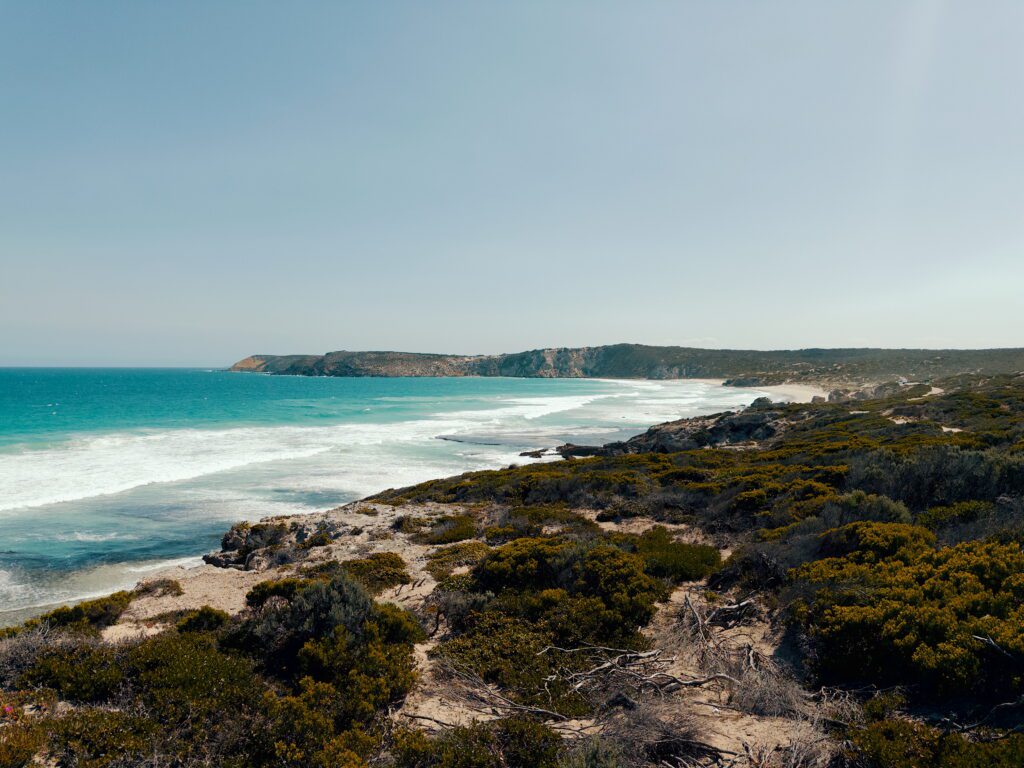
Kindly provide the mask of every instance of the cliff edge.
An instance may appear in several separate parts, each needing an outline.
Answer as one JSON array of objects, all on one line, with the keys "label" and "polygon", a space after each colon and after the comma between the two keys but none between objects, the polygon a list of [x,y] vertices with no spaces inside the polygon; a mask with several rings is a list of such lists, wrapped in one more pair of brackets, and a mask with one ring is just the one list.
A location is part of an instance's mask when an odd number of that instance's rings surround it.
[{"label": "cliff edge", "polygon": [[719,350],[684,347],[659,347],[634,344],[617,344],[608,346],[539,349],[516,353],[477,356],[378,351],[338,351],[320,355],[253,355],[234,364],[230,370],[288,375],[362,377],[501,376],[533,378],[618,378],[655,379],[721,378],[736,386],[758,386],[788,382],[876,382],[903,379],[923,382],[964,372],[984,375],[1007,374],[1024,370],[1024,349],[956,350],[873,349],[867,348],[780,350]]}]

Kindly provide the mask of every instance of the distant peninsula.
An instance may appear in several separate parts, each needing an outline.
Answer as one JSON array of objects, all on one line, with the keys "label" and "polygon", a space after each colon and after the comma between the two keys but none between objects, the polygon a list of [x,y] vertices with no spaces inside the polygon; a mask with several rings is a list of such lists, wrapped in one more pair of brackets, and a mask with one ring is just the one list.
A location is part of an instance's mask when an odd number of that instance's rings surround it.
[{"label": "distant peninsula", "polygon": [[1024,371],[1024,348],[957,350],[852,348],[761,351],[625,344],[571,348],[547,348],[515,353],[476,356],[385,351],[338,351],[320,355],[252,355],[230,366],[232,371],[287,375],[354,377],[392,377],[497,376],[533,378],[615,378],[654,379],[721,378],[737,386],[754,386],[796,381],[835,382],[882,381],[903,378],[921,381],[968,372],[987,376]]}]

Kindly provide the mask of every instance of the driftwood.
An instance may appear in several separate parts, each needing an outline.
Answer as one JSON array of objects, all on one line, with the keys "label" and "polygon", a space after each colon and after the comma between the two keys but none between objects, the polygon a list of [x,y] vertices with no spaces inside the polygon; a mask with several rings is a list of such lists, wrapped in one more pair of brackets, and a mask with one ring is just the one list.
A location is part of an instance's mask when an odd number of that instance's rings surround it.
[{"label": "driftwood", "polygon": [[403,717],[430,722],[445,728],[452,728],[456,727],[455,724],[446,722],[429,716],[409,713],[401,713]]},{"label": "driftwood", "polygon": [[729,629],[755,617],[758,612],[756,604],[751,598],[734,604],[721,606],[714,609],[705,619],[706,624]]},{"label": "driftwood", "polygon": [[661,648],[645,651],[634,651],[593,646],[583,646],[576,648],[562,648],[550,646],[541,650],[538,655],[554,652],[569,654],[590,653],[594,658],[594,664],[583,671],[561,670],[547,678],[547,682],[561,681],[567,683],[572,692],[584,693],[601,689],[615,688],[621,692],[622,687],[640,692],[651,692],[661,695],[685,688],[699,687],[714,682],[740,683],[737,679],[724,673],[714,673],[703,677],[686,679],[670,674],[666,671],[675,661],[675,657],[665,657]]},{"label": "driftwood", "polygon": [[521,704],[506,696],[467,668],[449,659],[444,659],[440,665],[443,672],[459,689],[469,704],[469,708],[479,713],[488,715],[529,714],[545,720],[567,721],[571,718],[557,712],[539,707]]},{"label": "driftwood", "polygon": [[[548,682],[561,681],[571,683],[571,690],[582,693],[626,687],[656,695],[634,700],[619,690],[617,694],[625,706],[608,709],[591,725],[579,723],[556,711],[517,702],[484,681],[476,674],[450,659],[442,660],[441,669],[457,688],[468,709],[486,716],[505,716],[513,714],[529,714],[547,722],[550,727],[567,736],[582,738],[601,732],[637,745],[656,758],[655,764],[671,768],[699,768],[723,765],[736,754],[699,740],[684,724],[673,723],[672,716],[678,716],[676,709],[666,703],[659,705],[651,703],[662,701],[661,694],[723,681],[736,683],[735,679],[723,674],[714,674],[699,678],[683,679],[662,671],[674,660],[664,657],[661,650],[642,651],[590,646],[575,648],[548,647],[538,653],[588,654],[594,656],[594,663],[582,672],[564,671],[549,678]],[[661,714],[671,713],[667,720],[655,721],[652,706],[661,706]],[[423,716],[411,716],[440,724],[436,719]],[[633,722],[638,715],[641,722]]]},{"label": "driftwood", "polygon": [[683,624],[697,644],[697,660],[702,668],[715,672],[729,671],[738,674],[751,670],[758,671],[763,667],[773,667],[773,662],[755,649],[752,641],[738,647],[734,638],[723,638],[711,628],[731,629],[757,616],[759,610],[754,600],[748,599],[729,605],[720,606],[706,615],[694,604],[688,594],[684,600]]}]

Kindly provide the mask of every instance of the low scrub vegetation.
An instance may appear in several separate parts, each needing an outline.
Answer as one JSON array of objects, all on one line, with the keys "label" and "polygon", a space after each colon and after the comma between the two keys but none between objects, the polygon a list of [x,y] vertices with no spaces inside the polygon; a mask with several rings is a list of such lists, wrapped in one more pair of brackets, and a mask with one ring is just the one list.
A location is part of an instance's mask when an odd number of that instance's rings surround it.
[{"label": "low scrub vegetation", "polygon": [[[1006,768],[1024,763],[1024,379],[966,377],[941,384],[949,393],[926,397],[927,387],[887,387],[874,401],[757,407],[758,418],[775,419],[757,447],[716,448],[708,435],[700,436],[701,449],[607,455],[466,474],[381,494],[381,502],[457,502],[450,514],[406,515],[373,537],[407,545],[438,584],[421,611],[437,679],[476,690],[491,720],[428,735],[389,718],[415,683],[414,646],[427,637],[417,618],[373,597],[412,580],[407,562],[387,551],[341,562],[328,558],[336,529],[314,529],[300,541],[279,521],[234,527],[223,549],[267,564],[282,547],[307,563],[252,587],[237,617],[209,607],[177,612],[158,635],[111,644],[99,639],[136,598],[175,594],[175,584],[160,582],[57,610],[0,635],[0,766],[23,766],[44,752],[53,765],[114,768],[131,765],[256,767],[555,768],[709,764],[718,758],[767,765],[876,768]],[[702,668],[730,682],[718,703],[743,716],[787,718],[807,736],[769,753],[727,757],[705,744],[691,714],[663,686],[623,665],[598,685],[591,670],[613,658],[654,659],[658,606],[678,588],[700,600],[672,618],[682,652],[707,655]],[[784,635],[779,658],[761,657],[752,639],[739,656],[715,652],[705,634],[716,621],[742,635],[752,611]],[[593,718],[602,725],[600,737],[564,741],[557,726],[568,718]],[[688,525],[734,553],[722,564],[717,546],[680,540]]]},{"label": "low scrub vegetation", "polygon": [[441,581],[450,576],[456,568],[474,565],[487,555],[490,549],[485,543],[477,541],[464,541],[437,549],[430,553],[427,557],[428,563],[426,569],[436,580]]},{"label": "low scrub vegetation", "polygon": [[[160,765],[279,766],[362,766],[364,757],[378,748],[381,734],[375,730],[376,715],[403,696],[413,682],[412,645],[424,635],[412,616],[392,606],[374,603],[361,586],[340,573],[328,579],[284,580],[260,585],[250,593],[251,612],[235,620],[208,607],[188,614],[174,629],[129,644],[109,645],[76,631],[79,618],[65,623],[49,641],[23,650],[16,677],[9,685],[26,701],[43,703],[55,697],[75,705],[69,712],[8,723],[0,729],[0,756],[9,766],[27,765],[25,758],[44,748],[63,765],[120,766],[158,760]],[[3,641],[25,643],[26,634]]]},{"label": "low scrub vegetation", "polygon": [[825,682],[861,680],[875,684],[912,686],[921,697],[977,695],[985,698],[1016,695],[1023,691],[1019,660],[1024,657],[1024,555],[1018,542],[977,541],[936,549],[933,536],[925,529],[902,524],[854,523],[825,534],[824,550],[837,553],[798,568],[792,576],[797,585],[808,585],[815,592],[803,619],[815,647],[814,668]]},{"label": "low scrub vegetation", "polygon": [[387,589],[410,583],[411,579],[405,562],[399,554],[391,552],[379,552],[370,555],[365,558],[346,561],[342,564],[342,569],[352,578],[358,582],[373,595],[377,595]]}]

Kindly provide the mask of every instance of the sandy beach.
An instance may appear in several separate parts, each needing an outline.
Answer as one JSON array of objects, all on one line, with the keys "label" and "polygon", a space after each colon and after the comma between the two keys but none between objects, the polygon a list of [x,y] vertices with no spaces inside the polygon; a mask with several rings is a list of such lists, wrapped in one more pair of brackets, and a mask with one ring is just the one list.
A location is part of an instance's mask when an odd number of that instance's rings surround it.
[{"label": "sandy beach", "polygon": [[802,402],[810,402],[815,397],[822,397],[827,398],[829,392],[817,385],[796,383],[787,383],[778,385],[757,387],[758,390],[768,392],[770,397],[773,401]]},{"label": "sandy beach", "polygon": [[[768,385],[752,387],[730,387],[740,391],[762,392],[775,402],[810,402],[814,397],[818,396],[827,398],[829,390],[825,389],[818,385],[793,382],[775,385]],[[685,379],[685,381],[699,382],[715,386],[725,386],[725,379],[713,379],[698,378],[694,379]]]}]

